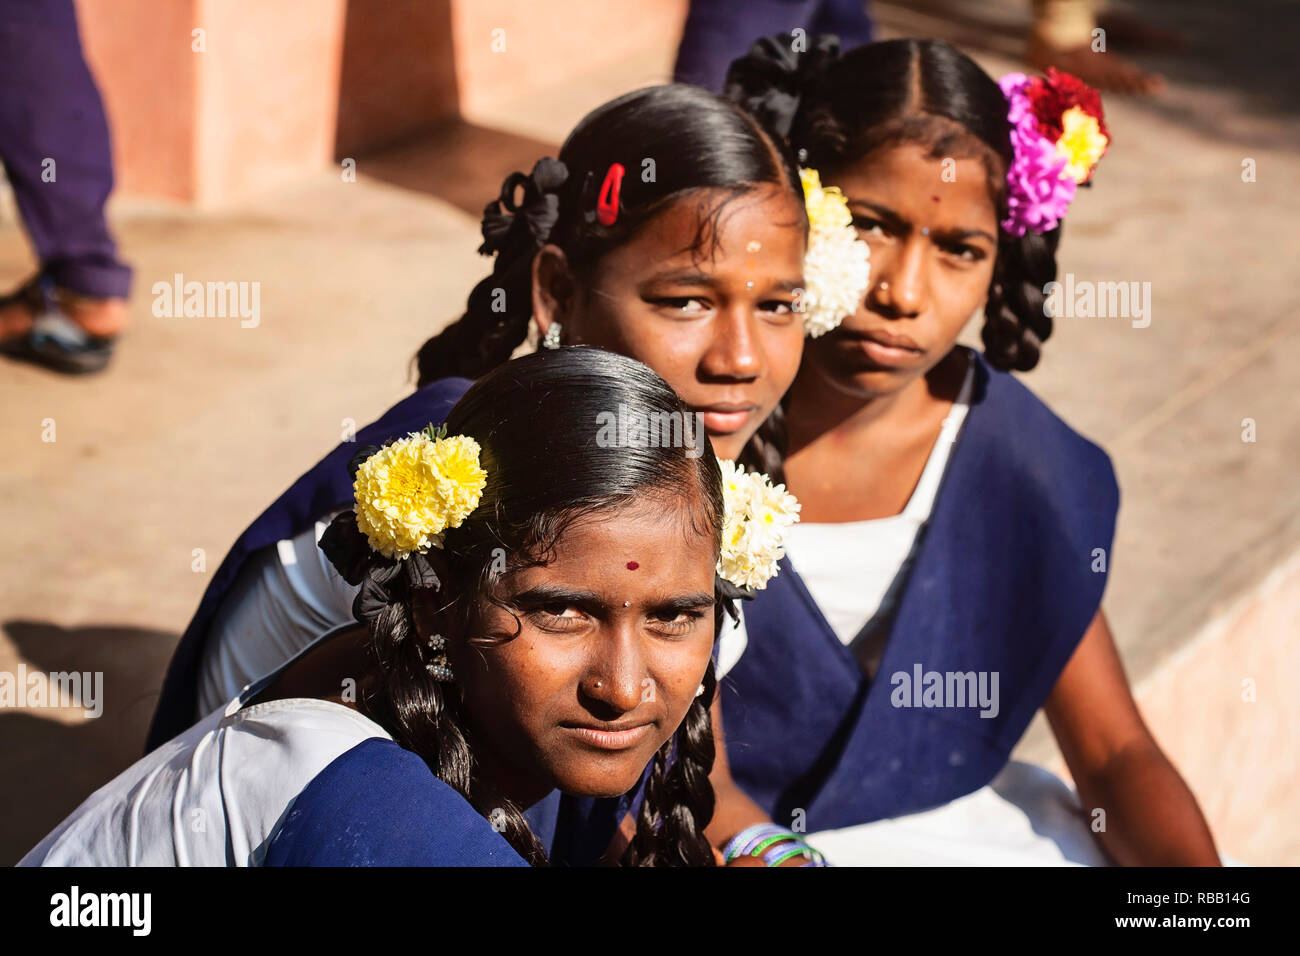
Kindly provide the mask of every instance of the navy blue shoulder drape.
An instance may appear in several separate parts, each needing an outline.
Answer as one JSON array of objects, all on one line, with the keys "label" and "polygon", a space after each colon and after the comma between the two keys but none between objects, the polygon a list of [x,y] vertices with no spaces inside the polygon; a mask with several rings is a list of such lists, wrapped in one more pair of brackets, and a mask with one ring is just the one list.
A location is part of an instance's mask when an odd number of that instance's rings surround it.
[{"label": "navy blue shoulder drape", "polygon": [[[980,357],[972,403],[905,582],[875,681],[869,684],[855,655],[835,636],[788,559],[777,578],[745,608],[748,649],[722,685],[726,745],[732,772],[740,785],[780,824],[799,818],[813,832],[929,809],[976,790],[998,774],[1101,606],[1118,504],[1118,488],[1107,454],[1071,430],[1011,375],[994,370]],[[922,706],[901,688],[927,673],[985,676],[989,690],[997,674],[996,708],[972,706]]]}]

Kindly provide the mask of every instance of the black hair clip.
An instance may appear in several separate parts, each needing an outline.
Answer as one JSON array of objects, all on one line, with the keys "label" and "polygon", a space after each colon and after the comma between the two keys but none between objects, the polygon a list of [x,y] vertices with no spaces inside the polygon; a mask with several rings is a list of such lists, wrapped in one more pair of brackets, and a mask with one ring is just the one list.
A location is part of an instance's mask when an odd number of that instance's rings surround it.
[{"label": "black hair clip", "polygon": [[[499,197],[486,205],[481,224],[481,229],[484,241],[476,251],[485,255],[501,252],[512,236],[526,237],[528,241],[537,244],[544,243],[559,217],[559,198],[557,191],[568,178],[567,166],[552,157],[543,157],[536,162],[529,176],[517,171],[510,174],[503,183]],[[523,190],[522,200],[516,205],[515,193],[521,186]]]},{"label": "black hair clip", "polygon": [[724,89],[725,96],[765,123],[782,139],[788,138],[803,95],[839,55],[839,37],[825,33],[812,38],[812,48],[795,53],[788,33],[760,38],[751,48],[748,54],[734,61],[729,68]]}]

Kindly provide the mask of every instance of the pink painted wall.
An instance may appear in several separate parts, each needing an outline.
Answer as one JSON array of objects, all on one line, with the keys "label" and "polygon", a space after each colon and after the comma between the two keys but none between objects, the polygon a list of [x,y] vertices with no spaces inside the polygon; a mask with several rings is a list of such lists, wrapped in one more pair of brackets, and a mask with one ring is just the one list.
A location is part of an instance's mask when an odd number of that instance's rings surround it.
[{"label": "pink painted wall", "polygon": [[[679,37],[687,0],[640,0],[622,3],[575,0],[285,0],[76,0],[85,50],[104,97],[112,131],[119,193],[159,197],[212,206],[247,198],[329,167],[339,158],[382,147],[427,131],[459,111],[468,113],[592,71],[654,44],[672,49]],[[494,32],[502,29],[505,51],[493,51]],[[193,30],[202,30],[203,51],[196,50]]]},{"label": "pink painted wall", "polygon": [[84,51],[103,97],[111,128],[118,192],[154,196],[191,202],[196,194],[193,127],[196,113],[197,63],[189,47],[196,0],[76,0]]},{"label": "pink painted wall", "polygon": [[344,33],[342,70],[338,96],[336,154],[341,157],[388,146],[417,135],[457,112],[458,96],[451,26],[451,0],[348,0]]},{"label": "pink painted wall", "polygon": [[345,0],[314,0],[309,4],[285,0],[199,0],[195,26],[206,31],[206,52],[193,54],[198,62],[198,103],[196,132],[197,202],[206,206],[249,196],[301,177],[305,172],[326,167],[333,158]]},{"label": "pink painted wall", "polygon": [[[521,90],[543,87],[590,72],[654,44],[674,48],[679,42],[688,0],[628,0],[624,2],[584,2],[580,0],[536,0],[532,2],[511,2],[507,0],[453,0],[452,26],[455,39],[455,68],[461,92],[461,108],[467,113],[496,106],[499,102],[518,97]],[[494,30],[503,30],[504,51],[493,50]]]}]

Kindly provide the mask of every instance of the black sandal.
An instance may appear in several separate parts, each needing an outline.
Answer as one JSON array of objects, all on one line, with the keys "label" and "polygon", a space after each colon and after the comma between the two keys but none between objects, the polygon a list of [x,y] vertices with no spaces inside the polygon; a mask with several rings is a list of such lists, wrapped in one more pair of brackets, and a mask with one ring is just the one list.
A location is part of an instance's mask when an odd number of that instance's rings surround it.
[{"label": "black sandal", "polygon": [[23,333],[0,340],[0,353],[66,374],[86,374],[103,370],[112,358],[117,336],[96,336],[89,333],[59,310],[52,283],[38,275],[11,294],[0,298],[0,306],[22,302],[34,316],[32,328]]}]

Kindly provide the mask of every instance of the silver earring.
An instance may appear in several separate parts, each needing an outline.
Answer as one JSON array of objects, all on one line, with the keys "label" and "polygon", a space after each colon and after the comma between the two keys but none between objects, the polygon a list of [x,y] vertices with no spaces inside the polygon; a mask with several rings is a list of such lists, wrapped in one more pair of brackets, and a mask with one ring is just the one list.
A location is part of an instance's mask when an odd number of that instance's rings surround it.
[{"label": "silver earring", "polygon": [[542,343],[543,347],[547,349],[558,349],[561,345],[561,323],[553,321],[549,326],[543,338]]},{"label": "silver earring", "polygon": [[705,691],[705,686],[702,684],[700,684],[695,695],[697,698],[703,695]]},{"label": "silver earring", "polygon": [[445,652],[447,644],[446,639],[439,634],[435,634],[428,639],[427,644],[433,654],[431,663],[426,665],[426,669],[430,675],[440,682],[454,682],[454,675],[449,663]]}]

